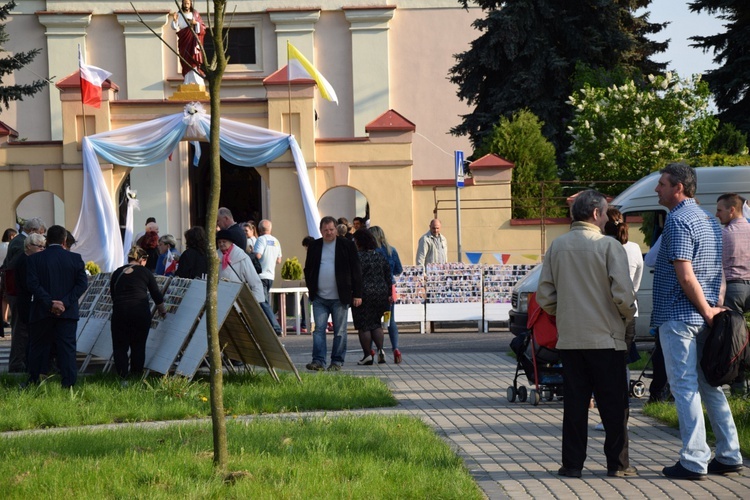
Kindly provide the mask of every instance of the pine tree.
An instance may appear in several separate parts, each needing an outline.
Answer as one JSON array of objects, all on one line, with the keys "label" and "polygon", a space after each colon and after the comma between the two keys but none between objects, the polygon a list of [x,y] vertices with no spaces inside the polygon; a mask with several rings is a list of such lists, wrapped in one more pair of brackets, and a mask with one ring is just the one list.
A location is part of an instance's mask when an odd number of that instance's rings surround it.
[{"label": "pine tree", "polygon": [[[629,73],[660,73],[665,65],[652,62],[650,56],[666,49],[666,43],[656,43],[646,39],[646,35],[659,32],[666,25],[648,23],[648,13],[637,17],[633,13],[636,9],[648,6],[652,0],[567,0],[563,2],[554,0],[471,0],[486,12],[486,18],[475,20],[474,27],[482,33],[466,52],[456,55],[457,63],[451,70],[451,81],[459,86],[458,97],[474,107],[451,132],[456,135],[468,135],[477,149],[502,117],[510,118],[517,111],[527,108],[544,122],[544,134],[556,147],[558,158],[567,150],[568,139],[565,131],[573,111],[567,102],[573,90],[571,82],[578,62],[592,68],[612,69],[622,67]],[[470,0],[458,0],[466,7]]]},{"label": "pine tree", "polygon": [[[47,80],[37,80],[30,84],[3,85],[3,80],[6,75],[12,74],[17,70],[22,68],[34,60],[34,59],[41,51],[41,49],[35,49],[25,52],[20,52],[0,58],[0,102],[8,109],[11,101],[23,100],[23,98],[32,96],[43,89],[47,84]],[[0,23],[5,23],[10,11],[16,7],[15,1],[12,1],[0,7]],[[0,24],[0,52],[5,52],[4,45],[10,39],[5,30],[5,24]]]},{"label": "pine tree", "polygon": [[692,46],[701,48],[705,51],[713,50],[714,62],[721,66],[708,71],[703,75],[714,97],[721,121],[725,123],[730,123],[746,134],[750,133],[750,63],[747,56],[750,51],[750,3],[745,0],[699,0],[689,4],[691,11],[699,13],[705,11],[725,21],[726,32],[710,36],[695,36],[690,39],[696,42]]}]

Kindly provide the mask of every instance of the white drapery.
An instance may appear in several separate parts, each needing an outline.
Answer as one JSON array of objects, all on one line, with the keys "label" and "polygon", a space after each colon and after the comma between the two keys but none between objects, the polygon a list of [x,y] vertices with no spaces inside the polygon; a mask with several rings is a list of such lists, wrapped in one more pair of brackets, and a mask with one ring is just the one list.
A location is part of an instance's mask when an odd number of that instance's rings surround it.
[{"label": "white drapery", "polygon": [[[104,272],[111,272],[123,264],[124,252],[117,214],[98,161],[97,155],[110,163],[130,167],[147,167],[166,161],[171,153],[184,138],[208,140],[210,130],[210,115],[206,114],[199,103],[190,103],[182,112],[139,124],[82,138],[84,180],[81,212],[73,233],[77,241],[75,249],[87,261],[95,261]],[[308,233],[320,238],[319,223],[320,218],[308,177],[306,164],[298,144],[293,136],[221,118],[220,144],[221,156],[235,165],[247,167],[262,166],[277,158],[290,148],[295,162]]]}]

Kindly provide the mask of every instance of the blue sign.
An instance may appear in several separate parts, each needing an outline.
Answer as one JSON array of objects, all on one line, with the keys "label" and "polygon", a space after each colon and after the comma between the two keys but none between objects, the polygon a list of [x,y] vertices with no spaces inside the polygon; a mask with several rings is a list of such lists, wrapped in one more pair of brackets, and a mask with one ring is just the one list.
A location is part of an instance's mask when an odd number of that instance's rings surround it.
[{"label": "blue sign", "polygon": [[464,187],[464,155],[463,151],[454,151],[455,164],[456,182],[456,187],[460,188]]}]

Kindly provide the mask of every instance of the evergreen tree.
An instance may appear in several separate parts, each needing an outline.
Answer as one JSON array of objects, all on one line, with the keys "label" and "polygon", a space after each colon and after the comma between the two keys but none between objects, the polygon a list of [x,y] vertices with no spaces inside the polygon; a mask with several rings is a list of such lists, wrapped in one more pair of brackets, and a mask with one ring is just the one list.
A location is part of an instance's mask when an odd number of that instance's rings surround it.
[{"label": "evergreen tree", "polygon": [[[545,123],[543,132],[561,154],[567,149],[568,140],[565,131],[573,111],[567,102],[573,90],[572,79],[578,62],[592,68],[612,69],[620,66],[630,74],[663,72],[665,65],[652,62],[649,58],[654,54],[665,51],[667,44],[651,42],[646,36],[660,31],[666,25],[649,23],[647,14],[635,17],[635,10],[649,5],[652,0],[567,0],[563,2],[554,0],[471,0],[485,11],[487,16],[474,22],[474,26],[481,34],[466,52],[456,55],[457,64],[451,69],[451,81],[459,86],[458,97],[475,108],[450,132],[456,135],[469,135],[475,147],[481,145],[501,117],[508,117],[526,107]],[[467,8],[469,0],[458,0]]]},{"label": "evergreen tree", "polygon": [[[37,80],[30,84],[3,85],[3,80],[6,75],[12,74],[17,70],[22,68],[31,62],[41,51],[41,49],[34,49],[26,52],[20,52],[0,58],[0,100],[7,110],[11,101],[23,100],[23,98],[32,96],[43,89],[47,84],[47,80]],[[12,1],[0,7],[0,23],[3,23],[7,18],[11,10],[15,8],[15,1]],[[5,24],[0,24],[0,52],[5,52],[4,45],[10,39],[5,30]]]},{"label": "evergreen tree", "polygon": [[713,50],[714,60],[720,67],[705,72],[704,76],[714,97],[721,121],[733,124],[738,129],[746,134],[750,133],[750,63],[747,58],[750,51],[750,3],[746,0],[698,0],[689,4],[691,11],[699,13],[705,11],[725,21],[726,31],[712,36],[695,36],[690,39],[696,42],[692,46],[701,48],[705,51]]},{"label": "evergreen tree", "polygon": [[[525,109],[513,114],[511,119],[502,116],[483,146],[478,152],[480,156],[490,153],[494,153],[514,163],[512,174],[512,216],[517,219],[522,218],[556,217],[565,215],[566,210],[560,208],[561,189],[557,177],[554,146],[541,134],[543,123],[530,111]],[[543,199],[544,205],[539,201]]]}]

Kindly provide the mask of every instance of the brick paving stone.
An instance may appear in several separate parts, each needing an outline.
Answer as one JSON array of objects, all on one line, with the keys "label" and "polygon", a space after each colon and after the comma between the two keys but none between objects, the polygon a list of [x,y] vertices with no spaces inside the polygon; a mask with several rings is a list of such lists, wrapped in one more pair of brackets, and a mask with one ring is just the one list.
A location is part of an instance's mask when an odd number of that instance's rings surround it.
[{"label": "brick paving stone", "polygon": [[[745,475],[714,477],[700,483],[673,481],[661,476],[661,468],[674,462],[680,447],[679,433],[642,414],[643,400],[631,400],[630,438],[631,464],[639,468],[640,476],[633,478],[607,478],[603,445],[605,434],[592,429],[600,421],[597,410],[591,411],[588,456],[582,479],[561,478],[555,474],[560,465],[562,401],[543,401],[535,407],[527,403],[506,401],[506,388],[512,384],[515,371],[515,359],[493,353],[410,353],[408,365],[402,364],[397,372],[388,364],[382,373],[403,408],[435,428],[461,456],[488,498],[629,498],[750,498],[750,468]],[[347,365],[345,371],[360,374],[371,374],[365,370]],[[531,389],[523,373],[517,383]]]}]

